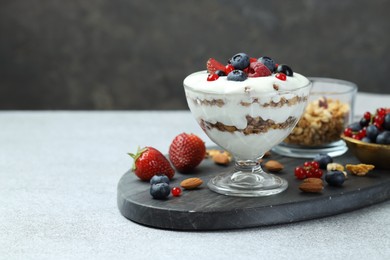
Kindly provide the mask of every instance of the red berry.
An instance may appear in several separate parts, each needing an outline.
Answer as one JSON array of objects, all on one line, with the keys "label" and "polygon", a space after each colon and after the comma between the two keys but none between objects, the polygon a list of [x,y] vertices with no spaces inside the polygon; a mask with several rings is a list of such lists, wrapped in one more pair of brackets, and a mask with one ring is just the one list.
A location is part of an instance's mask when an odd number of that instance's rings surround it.
[{"label": "red berry", "polygon": [[311,162],[307,161],[305,162],[304,162],[303,166],[306,167],[310,167],[311,166]]},{"label": "red berry", "polygon": [[315,178],[321,178],[323,174],[322,170],[321,170],[317,168],[318,169],[314,169],[312,172],[312,176]]},{"label": "red berry", "polygon": [[205,144],[202,139],[197,136],[193,134],[182,133],[176,136],[172,142],[169,148],[169,156],[170,160],[175,168],[180,172],[186,172],[190,171],[200,164],[204,158],[206,153],[206,149]]},{"label": "red berry", "polygon": [[160,175],[165,174],[170,180],[174,176],[175,172],[170,163],[162,153],[156,149],[152,147],[147,147],[140,149],[139,147],[137,153],[134,154],[130,153],[128,154],[134,159],[134,163],[132,169],[138,178],[139,177],[141,180],[148,181],[155,175]]},{"label": "red berry", "polygon": [[301,167],[297,166],[299,167],[296,167],[294,171],[294,175],[295,175],[297,179],[304,179],[306,178],[306,174],[305,170]]},{"label": "red berry", "polygon": [[272,75],[272,73],[263,63],[259,62],[251,62],[248,69],[248,77],[261,77],[268,76]]},{"label": "red berry", "polygon": [[235,70],[234,66],[230,64],[229,64],[225,66],[224,70],[227,76],[231,71]]},{"label": "red berry", "polygon": [[251,57],[250,59],[250,63],[255,62],[259,61],[257,60],[259,59]]},{"label": "red berry", "polygon": [[319,163],[316,161],[312,161],[311,163],[311,167],[315,169],[319,169],[320,167]]},{"label": "red berry", "polygon": [[282,73],[276,73],[275,76],[277,78],[280,80],[285,81],[287,77],[286,74]]},{"label": "red berry", "polygon": [[379,123],[377,124],[381,126],[383,124],[384,120],[384,115],[381,115],[379,114],[374,117],[374,122]]},{"label": "red berry", "polygon": [[181,188],[179,187],[173,187],[171,190],[172,195],[176,197],[180,196],[182,192]]},{"label": "red berry", "polygon": [[350,128],[346,128],[344,131],[344,135],[348,137],[351,137],[353,133],[352,134],[352,129]]},{"label": "red berry", "polygon": [[352,138],[357,140],[361,140],[361,136],[360,138],[359,134],[354,134],[353,133]]},{"label": "red berry", "polygon": [[207,81],[214,81],[218,79],[219,77],[219,75],[215,74],[209,74],[207,78]]},{"label": "red berry", "polygon": [[377,115],[384,117],[386,114],[386,109],[384,108],[378,108],[377,111]]},{"label": "red berry", "polygon": [[366,120],[370,120],[371,118],[371,113],[369,112],[365,112],[363,116]]},{"label": "red berry", "polygon": [[358,133],[358,134],[361,140],[362,139],[365,137],[366,137],[366,127],[362,128]]},{"label": "red berry", "polygon": [[216,71],[219,70],[225,71],[225,66],[219,62],[212,58],[210,58],[207,62],[206,67],[207,65],[207,70],[209,74],[215,74]]}]

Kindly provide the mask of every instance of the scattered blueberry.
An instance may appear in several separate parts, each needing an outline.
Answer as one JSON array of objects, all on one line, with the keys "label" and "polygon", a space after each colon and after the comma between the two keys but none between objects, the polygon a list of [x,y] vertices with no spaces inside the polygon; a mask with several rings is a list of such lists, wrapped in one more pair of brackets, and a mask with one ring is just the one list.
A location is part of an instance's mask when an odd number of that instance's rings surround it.
[{"label": "scattered blueberry", "polygon": [[343,172],[339,171],[328,171],[325,175],[325,181],[331,186],[342,186],[345,180],[345,176]]},{"label": "scattered blueberry", "polygon": [[284,64],[280,64],[276,69],[276,73],[283,73],[287,75],[288,76],[293,76],[293,70],[288,66]]},{"label": "scattered blueberry", "polygon": [[219,76],[226,76],[226,73],[224,71],[220,70],[216,70],[215,73],[216,74]]},{"label": "scattered blueberry", "polygon": [[375,141],[380,131],[379,130],[375,125],[369,125],[366,129],[366,135],[370,140]]},{"label": "scattered blueberry", "polygon": [[381,144],[390,144],[390,131],[384,130],[386,131],[384,131],[379,134],[378,135],[376,139],[376,143]]},{"label": "scattered blueberry", "polygon": [[168,184],[166,183],[159,183],[151,185],[150,192],[153,198],[158,199],[164,199],[168,197],[170,193],[170,188]]},{"label": "scattered blueberry", "polygon": [[235,54],[229,61],[230,63],[234,68],[238,70],[242,70],[248,67],[250,63],[250,58],[247,54],[243,53],[237,53],[239,54]]},{"label": "scattered blueberry", "polygon": [[162,174],[163,175],[155,175],[150,179],[150,183],[151,185],[159,183],[165,183],[169,184],[170,183],[169,179],[166,175]]},{"label": "scattered blueberry", "polygon": [[387,130],[390,130],[390,113],[386,114],[386,115],[384,119],[383,128]]},{"label": "scattered blueberry", "polygon": [[332,157],[331,157],[327,154],[319,154],[315,156],[313,160],[319,163],[320,169],[325,169],[327,168],[327,164],[332,163],[333,161]]},{"label": "scattered blueberry", "polygon": [[276,64],[274,60],[269,57],[265,56],[258,58],[258,61],[265,65],[272,73],[275,72],[276,66]]},{"label": "scattered blueberry", "polygon": [[230,72],[227,76],[227,80],[234,81],[243,81],[247,79],[247,74],[240,70],[234,70]]},{"label": "scattered blueberry", "polygon": [[349,129],[350,127],[353,132],[357,132],[361,130],[362,128],[359,122],[355,122],[351,124],[348,126]]}]

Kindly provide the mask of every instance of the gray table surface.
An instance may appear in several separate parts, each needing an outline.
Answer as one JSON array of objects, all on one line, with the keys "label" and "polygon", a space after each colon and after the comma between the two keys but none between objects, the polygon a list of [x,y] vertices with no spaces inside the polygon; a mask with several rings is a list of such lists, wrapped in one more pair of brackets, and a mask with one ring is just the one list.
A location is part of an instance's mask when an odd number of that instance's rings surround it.
[{"label": "gray table surface", "polygon": [[[227,258],[248,259],[390,259],[390,201],[348,213],[325,218],[290,224],[230,231],[196,232],[183,232],[160,230],[139,225],[126,219],[119,213],[116,203],[116,190],[119,179],[131,166],[132,161],[126,153],[135,151],[138,145],[151,145],[165,153],[174,136],[182,132],[192,132],[202,137],[208,145],[212,145],[188,111],[94,111],[1,111],[0,116],[0,259],[108,259],[223,259]],[[384,103],[390,106],[390,96],[371,95],[359,93],[356,104],[356,114],[361,114],[366,110],[371,110]]]}]

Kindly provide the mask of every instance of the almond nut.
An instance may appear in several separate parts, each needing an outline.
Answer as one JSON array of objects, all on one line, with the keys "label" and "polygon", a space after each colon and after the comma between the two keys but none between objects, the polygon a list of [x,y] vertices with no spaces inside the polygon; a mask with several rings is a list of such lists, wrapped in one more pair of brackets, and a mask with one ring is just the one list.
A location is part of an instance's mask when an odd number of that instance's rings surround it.
[{"label": "almond nut", "polygon": [[323,185],[323,183],[322,179],[318,178],[307,178],[302,181],[305,183],[310,183],[319,184]]},{"label": "almond nut", "polygon": [[216,164],[223,165],[228,165],[230,163],[231,159],[227,153],[225,152],[223,153],[216,153],[212,158],[212,159]]},{"label": "almond nut", "polygon": [[275,160],[271,160],[267,161],[264,165],[264,167],[269,171],[274,172],[278,172],[282,170],[283,170],[284,166],[279,162]]},{"label": "almond nut", "polygon": [[321,192],[323,189],[323,185],[318,183],[310,182],[304,182],[299,185],[299,189],[304,192],[315,193]]},{"label": "almond nut", "polygon": [[180,186],[186,189],[191,190],[189,189],[194,189],[200,186],[203,182],[200,178],[190,178],[183,180],[180,184]]}]

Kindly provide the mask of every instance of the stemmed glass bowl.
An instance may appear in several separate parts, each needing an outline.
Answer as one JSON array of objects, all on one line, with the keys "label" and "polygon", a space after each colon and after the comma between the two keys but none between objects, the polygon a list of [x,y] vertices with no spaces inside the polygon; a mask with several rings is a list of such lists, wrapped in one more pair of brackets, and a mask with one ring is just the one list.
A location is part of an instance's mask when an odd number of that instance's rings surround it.
[{"label": "stemmed glass bowl", "polygon": [[211,179],[208,183],[208,187],[215,192],[226,195],[246,197],[255,197],[272,195],[284,191],[288,186],[287,180],[273,174],[267,173],[262,169],[259,161],[265,153],[285,139],[290,133],[300,118],[306,105],[311,86],[311,82],[307,80],[301,86],[297,86],[293,89],[288,89],[275,84],[273,89],[264,91],[257,88],[243,87],[242,82],[240,88],[235,89],[230,85],[225,88],[214,89],[199,87],[199,81],[188,80],[195,77],[204,78],[204,84],[210,84],[206,81],[207,71],[201,71],[189,75],[184,81],[184,87],[188,105],[193,115],[209,138],[218,145],[232,154],[235,160],[235,166],[233,170],[219,174]]}]

